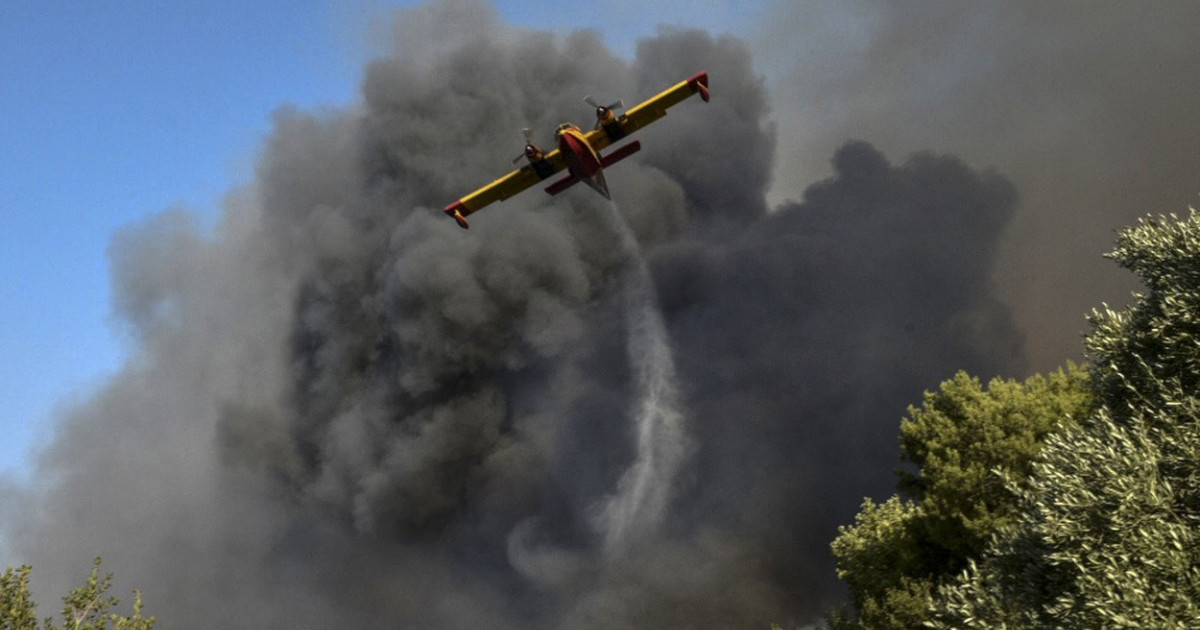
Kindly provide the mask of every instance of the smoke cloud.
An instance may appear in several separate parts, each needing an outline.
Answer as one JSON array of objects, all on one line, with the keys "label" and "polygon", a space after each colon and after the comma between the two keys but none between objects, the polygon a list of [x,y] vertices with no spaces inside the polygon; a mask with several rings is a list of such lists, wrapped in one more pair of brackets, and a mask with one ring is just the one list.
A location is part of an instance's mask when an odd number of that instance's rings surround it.
[{"label": "smoke cloud", "polygon": [[[65,592],[98,553],[125,584],[141,586],[153,612],[172,627],[328,628],[376,624],[428,628],[760,628],[770,621],[805,623],[841,598],[827,545],[862,500],[891,488],[899,417],[906,405],[959,368],[986,375],[1023,373],[1022,338],[991,277],[1018,204],[1017,190],[1006,178],[945,155],[919,153],[895,161],[867,142],[849,141],[832,152],[832,174],[772,209],[768,203],[776,138],[765,87],[743,42],[696,31],[665,30],[640,44],[634,61],[618,59],[586,31],[562,38],[505,26],[489,7],[471,2],[441,2],[397,15],[394,51],[366,68],[360,105],[352,111],[279,111],[252,184],[229,195],[221,224],[209,231],[184,212],[167,211],[118,235],[111,248],[117,312],[137,347],[127,366],[97,394],[68,412],[31,488],[6,491],[2,525],[14,553],[35,565],[41,593]],[[687,101],[639,137],[646,148],[609,174],[619,213],[586,189],[551,198],[534,191],[482,212],[465,233],[437,209],[493,176],[520,149],[520,128],[533,125],[542,140],[566,116],[590,123],[582,95],[642,98],[702,69],[712,76],[713,102]]]},{"label": "smoke cloud", "polygon": [[1088,330],[1084,315],[1099,303],[1126,304],[1136,279],[1099,257],[1111,247],[1115,230],[1148,213],[1178,212],[1196,203],[1200,173],[1200,74],[1200,49],[1190,44],[1200,5],[1188,0],[1165,0],[1149,6],[1117,0],[1044,2],[1023,0],[979,4],[926,0],[901,4],[856,0],[840,3],[775,1],[752,47],[760,70],[770,75],[775,116],[792,140],[780,148],[776,196],[793,197],[827,171],[826,156],[849,137],[866,138],[890,156],[928,149],[953,154],[973,164],[993,167],[1017,184],[1022,200],[1003,238],[994,272],[1001,296],[1024,333],[1031,369],[1045,372],[1082,353],[1081,335]]}]

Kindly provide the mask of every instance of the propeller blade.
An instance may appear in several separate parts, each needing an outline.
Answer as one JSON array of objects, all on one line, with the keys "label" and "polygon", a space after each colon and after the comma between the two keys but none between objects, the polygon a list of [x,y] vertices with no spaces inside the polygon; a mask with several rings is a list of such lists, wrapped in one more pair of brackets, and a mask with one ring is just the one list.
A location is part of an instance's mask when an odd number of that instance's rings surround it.
[{"label": "propeller blade", "polygon": [[[521,130],[526,144],[528,147],[532,142],[533,128],[527,127]],[[521,160],[527,156],[524,150],[513,159],[512,163],[515,167]]]},{"label": "propeller blade", "polygon": [[622,100],[618,100],[610,105],[605,106],[601,105],[590,95],[584,97],[584,102],[596,109],[597,120],[592,130],[601,128],[601,117],[608,117],[608,113],[617,108],[624,108],[624,104]]}]

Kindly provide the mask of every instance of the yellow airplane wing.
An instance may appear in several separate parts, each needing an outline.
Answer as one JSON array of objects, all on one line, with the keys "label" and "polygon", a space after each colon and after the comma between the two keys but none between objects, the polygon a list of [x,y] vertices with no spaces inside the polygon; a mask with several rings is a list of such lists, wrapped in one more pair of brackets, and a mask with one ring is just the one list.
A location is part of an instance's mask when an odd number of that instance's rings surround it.
[{"label": "yellow airplane wing", "polygon": [[556,173],[561,171],[567,166],[559,150],[555,149],[546,155],[540,164],[528,164],[504,176],[451,204],[445,207],[444,212],[453,218],[463,227],[468,227],[465,217],[493,203],[505,200],[519,193]]},{"label": "yellow airplane wing", "polygon": [[[601,121],[602,126],[584,135],[584,139],[596,153],[666,115],[666,109],[698,93],[706,103],[710,97],[707,72],[700,72],[630,109],[622,116]],[[465,217],[491,204],[510,198],[567,167],[560,150],[554,149],[542,159],[511,172],[505,176],[445,207],[444,212],[453,218],[464,228],[468,227]],[[636,152],[641,145],[631,143],[605,157],[609,164]]]},{"label": "yellow airplane wing", "polygon": [[586,139],[593,148],[598,151],[618,140],[633,133],[665,116],[668,108],[698,93],[705,102],[709,101],[708,77],[707,72],[700,72],[651,98],[627,110],[625,114],[618,118],[615,125],[605,125],[586,134]]}]

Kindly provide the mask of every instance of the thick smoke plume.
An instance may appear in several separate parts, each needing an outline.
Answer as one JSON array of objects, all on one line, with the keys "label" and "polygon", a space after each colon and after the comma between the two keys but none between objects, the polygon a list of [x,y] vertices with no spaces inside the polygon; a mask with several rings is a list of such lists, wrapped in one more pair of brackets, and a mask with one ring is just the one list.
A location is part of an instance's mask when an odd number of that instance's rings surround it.
[{"label": "thick smoke plume", "polygon": [[1000,294],[1024,334],[1031,368],[1045,372],[1082,353],[1081,336],[1088,328],[1084,315],[1101,302],[1124,304],[1137,285],[1132,275],[1098,258],[1110,248],[1115,230],[1148,213],[1177,212],[1197,203],[1200,190],[1200,72],[1200,47],[1193,45],[1200,4],[1191,0],[1159,0],[1150,5],[1116,0],[1007,0],[1003,2],[969,3],[925,0],[897,3],[854,0],[839,3],[772,0],[757,38],[751,42],[760,71],[771,75],[776,118],[791,140],[781,146],[776,196],[795,197],[815,178],[827,173],[826,156],[849,137],[864,138],[890,156],[926,150],[951,153],[973,164],[995,168],[1018,185],[1022,200],[1002,241],[994,269]]},{"label": "thick smoke plume", "polygon": [[[485,5],[444,2],[398,15],[395,51],[366,69],[360,107],[346,112],[279,112],[252,185],[230,194],[222,222],[209,234],[184,212],[166,212],[117,236],[112,246],[117,311],[137,345],[129,363],[101,392],[69,413],[39,465],[38,485],[5,497],[4,530],[18,560],[34,563],[44,592],[64,592],[97,553],[173,627],[325,628],[376,625],[428,628],[760,628],[770,621],[806,622],[840,597],[827,544],[865,496],[890,488],[898,417],[925,390],[960,368],[987,375],[1022,373],[1021,340],[990,281],[999,240],[1018,201],[1009,181],[946,156],[919,154],[894,163],[866,142],[849,142],[833,153],[833,175],[770,212],[766,201],[775,142],[764,89],[743,42],[694,31],[668,31],[642,42],[632,63],[615,57],[590,33],[558,37],[506,27]],[[521,144],[519,128],[532,125],[543,141],[564,117],[590,123],[582,95],[643,98],[701,69],[712,75],[713,102],[689,100],[640,137],[646,149],[609,175],[621,216],[586,189],[551,199],[536,190],[479,214],[465,233],[437,209],[496,174]]]}]

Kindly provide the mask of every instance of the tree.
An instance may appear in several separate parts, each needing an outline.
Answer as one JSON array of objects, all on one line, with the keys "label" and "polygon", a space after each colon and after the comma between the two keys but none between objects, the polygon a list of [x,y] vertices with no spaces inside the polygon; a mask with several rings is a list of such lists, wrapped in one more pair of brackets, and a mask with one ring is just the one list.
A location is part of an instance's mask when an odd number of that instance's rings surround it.
[{"label": "tree", "polygon": [[34,605],[30,598],[28,587],[30,568],[26,565],[15,570],[9,567],[0,577],[0,630],[34,630],[37,625]]},{"label": "tree", "polygon": [[851,594],[851,612],[834,615],[833,623],[836,628],[901,629],[919,627],[928,618],[933,592],[964,569],[970,558],[978,557],[995,530],[1013,518],[1016,494],[1002,482],[1003,477],[1024,478],[1047,436],[1087,415],[1092,401],[1085,371],[1072,364],[1046,377],[1035,376],[1022,383],[994,378],[985,389],[978,379],[961,372],[941,385],[940,393],[926,393],[922,408],[909,407],[909,417],[901,422],[901,458],[915,465],[916,472],[899,471],[899,494],[878,505],[866,498],[854,526],[842,529],[833,544],[839,575],[847,584]]},{"label": "tree", "polygon": [[1098,409],[1079,429],[1050,438],[1026,485],[1018,489],[1019,518],[1003,527],[983,556],[935,596],[934,628],[1196,628],[1200,619],[1200,389],[1200,222],[1194,210],[1187,219],[1149,218],[1122,232],[1110,257],[1139,276],[1149,291],[1134,295],[1134,304],[1121,312],[1106,308],[1092,315],[1092,330],[1086,343]]},{"label": "tree", "polygon": [[[133,616],[125,617],[109,612],[119,604],[119,599],[107,594],[112,582],[112,574],[100,575],[101,559],[97,558],[85,584],[63,598],[63,626],[55,625],[51,618],[44,618],[42,628],[49,630],[151,630],[156,622],[156,618],[143,616],[141,592],[134,590]],[[27,565],[14,569],[9,567],[0,577],[0,630],[37,630],[36,606],[31,597],[28,586],[31,568]]]}]

